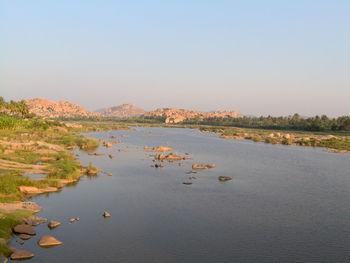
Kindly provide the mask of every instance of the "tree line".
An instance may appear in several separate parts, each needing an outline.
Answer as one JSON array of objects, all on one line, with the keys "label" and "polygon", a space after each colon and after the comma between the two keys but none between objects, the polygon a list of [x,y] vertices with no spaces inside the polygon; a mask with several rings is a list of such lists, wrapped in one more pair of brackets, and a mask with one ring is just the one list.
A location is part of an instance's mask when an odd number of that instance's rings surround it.
[{"label": "tree line", "polygon": [[228,116],[226,117],[214,117],[202,119],[198,118],[195,118],[184,121],[184,124],[197,124],[219,126],[232,126],[246,128],[276,129],[285,130],[319,131],[350,131],[350,116],[344,116],[336,118],[330,118],[325,115],[312,117],[303,118],[299,114],[295,114],[291,116],[281,117],[274,117],[270,116],[264,117],[251,117],[233,118]]},{"label": "tree line", "polygon": [[15,101],[11,100],[8,102],[6,102],[4,98],[0,96],[0,113],[5,114],[9,116],[17,117],[22,118],[30,118],[35,116],[34,114],[29,112],[29,108],[27,104],[26,104],[24,100],[19,101]]}]

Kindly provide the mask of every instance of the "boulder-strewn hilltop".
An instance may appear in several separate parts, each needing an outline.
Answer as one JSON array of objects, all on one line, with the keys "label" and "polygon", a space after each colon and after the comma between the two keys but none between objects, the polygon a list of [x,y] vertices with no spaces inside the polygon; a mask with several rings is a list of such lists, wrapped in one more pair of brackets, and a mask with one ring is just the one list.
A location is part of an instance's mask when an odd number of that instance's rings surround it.
[{"label": "boulder-strewn hilltop", "polygon": [[126,117],[137,117],[142,115],[146,112],[143,109],[135,105],[131,104],[122,104],[124,105],[115,106],[103,109],[98,110],[95,112],[98,112],[102,114],[103,116],[114,117],[118,117],[122,118]]},{"label": "boulder-strewn hilltop", "polygon": [[98,116],[101,114],[97,113],[93,113],[78,105],[64,100],[56,102],[42,98],[37,98],[33,99],[28,99],[24,101],[28,105],[30,112],[35,114],[41,117],[48,117],[52,118],[59,117],[81,117]]},{"label": "boulder-strewn hilltop", "polygon": [[228,117],[239,118],[244,116],[234,111],[222,111],[222,110],[210,112],[204,112],[193,110],[180,109],[172,108],[160,108],[153,111],[146,112],[143,116],[149,117],[154,116],[162,116],[166,117],[165,122],[166,123],[178,123],[183,121],[187,119],[198,118],[202,119],[212,117]]}]

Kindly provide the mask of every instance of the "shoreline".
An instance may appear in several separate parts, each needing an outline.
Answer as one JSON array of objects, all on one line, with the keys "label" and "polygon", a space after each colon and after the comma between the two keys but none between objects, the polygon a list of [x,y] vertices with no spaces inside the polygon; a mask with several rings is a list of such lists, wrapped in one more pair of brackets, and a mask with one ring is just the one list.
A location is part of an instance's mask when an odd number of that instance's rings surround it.
[{"label": "shoreline", "polygon": [[256,130],[241,128],[228,128],[206,127],[202,127],[198,129],[202,133],[212,133],[219,134],[219,137],[223,139],[229,139],[250,140],[256,142],[261,142],[271,144],[289,145],[325,148],[327,152],[332,153],[341,153],[343,154],[350,153],[350,136],[337,136],[329,134],[327,135],[323,135],[303,132],[303,133],[278,131],[264,130]]},{"label": "shoreline", "polygon": [[[1,144],[0,155],[0,185],[2,189],[0,193],[0,255],[7,258],[11,256],[14,252],[20,250],[8,247],[9,242],[14,234],[13,229],[16,225],[25,224],[28,222],[35,221],[35,214],[41,211],[42,207],[34,202],[26,201],[31,197],[52,192],[57,192],[67,185],[76,183],[84,176],[96,176],[100,170],[91,164],[85,167],[81,163],[78,156],[74,155],[71,150],[76,149],[88,151],[94,151],[102,142],[105,147],[107,147],[104,142],[81,135],[82,133],[91,132],[113,130],[126,130],[130,128],[119,124],[111,125],[107,125],[100,123],[87,127],[75,122],[54,122],[55,124],[46,129],[30,129],[19,127],[15,129],[0,130],[0,138]],[[37,179],[29,177],[32,174],[42,174],[43,178]]]}]

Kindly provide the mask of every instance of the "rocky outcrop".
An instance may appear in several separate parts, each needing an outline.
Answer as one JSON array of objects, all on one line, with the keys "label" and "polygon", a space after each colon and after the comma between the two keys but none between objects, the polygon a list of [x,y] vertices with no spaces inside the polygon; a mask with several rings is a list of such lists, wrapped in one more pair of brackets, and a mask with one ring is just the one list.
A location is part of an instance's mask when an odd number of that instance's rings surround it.
[{"label": "rocky outcrop", "polygon": [[142,115],[146,112],[143,109],[135,105],[131,104],[122,104],[122,105],[110,107],[109,108],[101,109],[96,111],[104,116],[111,117],[127,118],[132,117],[137,117]]},{"label": "rocky outcrop", "polygon": [[93,113],[78,105],[64,100],[57,102],[52,101],[42,98],[37,98],[33,99],[28,99],[24,101],[28,106],[30,112],[36,114],[37,116],[44,117],[54,118],[61,117],[83,117],[100,116],[100,113]]},{"label": "rocky outcrop", "polygon": [[27,186],[19,186],[19,191],[25,194],[39,194],[43,193],[52,192],[58,191],[58,188],[54,187],[39,188],[35,187]]},{"label": "rocky outcrop", "polygon": [[239,118],[244,116],[234,111],[222,111],[204,112],[193,110],[180,109],[172,108],[161,108],[153,111],[147,112],[142,116],[149,117],[164,117],[165,119],[165,123],[179,123],[189,119],[197,118],[201,120],[206,118],[215,117],[228,117]]},{"label": "rocky outcrop", "polygon": [[42,207],[37,204],[33,202],[17,202],[13,203],[0,203],[0,210],[2,210],[8,213],[11,213],[17,210],[21,210],[30,211],[34,213],[40,212]]}]

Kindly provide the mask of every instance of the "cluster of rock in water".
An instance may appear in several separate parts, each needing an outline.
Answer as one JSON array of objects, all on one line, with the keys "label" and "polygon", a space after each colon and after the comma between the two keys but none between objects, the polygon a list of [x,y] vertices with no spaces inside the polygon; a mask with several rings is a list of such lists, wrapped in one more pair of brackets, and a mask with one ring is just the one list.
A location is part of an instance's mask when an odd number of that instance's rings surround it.
[{"label": "cluster of rock in water", "polygon": [[[47,223],[49,229],[53,229],[61,225],[61,222],[55,221],[49,221],[44,218],[34,216],[28,219],[23,219],[21,223],[13,228],[13,233],[17,235],[20,239],[19,244],[24,244],[24,240],[29,240],[32,236],[36,235],[36,230],[34,226],[44,223]],[[145,146],[144,149],[147,152],[154,152],[158,154],[153,155],[155,164],[151,167],[160,168],[164,167],[164,161],[171,162],[179,161],[178,166],[185,166],[185,163],[180,161],[191,160],[193,159],[189,157],[190,153],[185,153],[185,157],[172,153],[165,154],[165,152],[170,152],[173,148],[162,146],[151,148]],[[50,235],[42,235],[37,244],[42,247],[51,247],[63,244],[63,242]],[[29,259],[35,256],[33,253],[15,248],[11,247],[10,249],[12,253],[10,257],[13,260],[20,260]],[[216,168],[216,164],[192,164],[192,170],[187,172],[186,174],[197,174],[197,170],[211,169]],[[193,179],[197,179],[197,176],[189,175],[188,180],[183,182],[184,185],[191,185]],[[101,144],[107,148],[111,148],[114,142],[103,140]],[[222,182],[232,180],[232,178],[227,176],[219,176],[218,180]],[[73,223],[79,221],[79,216],[68,220],[69,223]],[[106,211],[101,215],[106,218],[112,215]],[[99,156],[106,155],[102,153],[90,153],[89,155]],[[110,159],[114,158],[114,154],[107,154]],[[93,173],[97,173],[98,169],[90,172]],[[113,174],[105,172],[108,176]],[[110,136],[110,138],[117,138],[114,136]],[[91,171],[84,171],[87,174]],[[28,191],[32,189],[24,189]]]},{"label": "cluster of rock in water", "polygon": [[[35,234],[36,236],[36,231],[35,226],[40,224],[47,223],[48,229],[53,229],[61,225],[61,222],[57,221],[49,221],[45,218],[33,216],[28,219],[23,219],[21,223],[12,228],[13,233],[19,237],[20,241],[17,242],[22,245],[23,245],[25,241],[31,239]],[[38,241],[38,246],[48,248],[64,244],[60,240],[50,235],[42,235]],[[25,250],[21,250],[13,247],[8,248],[13,252],[10,256],[11,260],[22,260],[29,259],[35,256],[34,254],[30,252]],[[101,215],[106,218],[111,216],[110,212],[104,211]],[[81,220],[77,216],[76,218],[72,218],[67,221],[71,223]]]},{"label": "cluster of rock in water", "polygon": [[[185,153],[186,156],[182,156],[172,153],[164,154],[165,151],[166,152],[172,151],[172,148],[162,146],[151,148],[145,145],[144,150],[148,152],[158,152],[158,154],[153,155],[154,159],[152,161],[156,163],[150,166],[152,167],[159,168],[163,168],[164,166],[164,161],[172,162],[177,161],[187,160],[191,160],[193,158],[188,157],[189,153]],[[216,164],[192,164],[192,170],[186,173],[187,174],[195,174],[198,172],[195,170],[200,170],[216,168]],[[218,180],[222,182],[228,181],[233,179],[232,178],[228,176],[219,176]],[[189,176],[188,181],[184,181],[183,184],[186,185],[191,185],[193,179],[198,179],[194,176]],[[178,166],[185,166],[184,162],[179,162]],[[159,152],[163,152],[163,153],[159,153]]]}]

